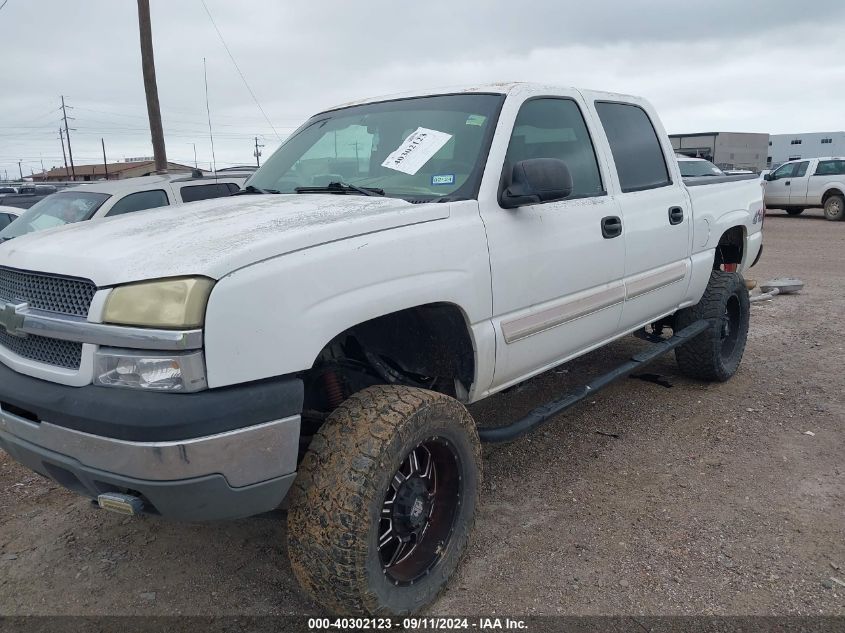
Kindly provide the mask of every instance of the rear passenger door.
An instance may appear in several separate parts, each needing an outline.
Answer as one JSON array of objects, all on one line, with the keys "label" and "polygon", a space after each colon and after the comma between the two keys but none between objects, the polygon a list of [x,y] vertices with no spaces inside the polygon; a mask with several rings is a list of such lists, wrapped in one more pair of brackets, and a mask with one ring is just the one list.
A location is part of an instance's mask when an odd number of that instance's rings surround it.
[{"label": "rear passenger door", "polygon": [[672,152],[668,139],[657,121],[639,103],[596,100],[595,107],[615,164],[619,190],[618,200],[621,210],[625,248],[625,299],[620,330],[633,329],[675,309],[684,299],[690,274],[691,206],[685,188],[670,168],[667,158]]},{"label": "rear passenger door", "polygon": [[[528,92],[507,98],[502,118],[516,117],[511,134],[498,135],[487,164],[495,181],[479,197],[480,212],[487,232],[492,277],[493,321],[497,337],[495,374],[492,388],[502,388],[568,359],[615,334],[624,300],[623,276],[625,244],[619,235],[602,235],[603,219],[617,217],[620,211],[606,189],[606,163],[596,150],[583,113],[583,102],[577,93],[551,97]],[[572,176],[573,190],[568,199],[507,209],[500,207],[497,194],[510,183],[514,163],[534,158],[556,158],[565,162]]]}]

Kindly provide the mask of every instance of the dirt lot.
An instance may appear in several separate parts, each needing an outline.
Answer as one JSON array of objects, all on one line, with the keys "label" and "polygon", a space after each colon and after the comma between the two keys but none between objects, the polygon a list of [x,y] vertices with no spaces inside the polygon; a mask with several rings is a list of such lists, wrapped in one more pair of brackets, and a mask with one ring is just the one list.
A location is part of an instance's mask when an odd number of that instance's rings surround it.
[{"label": "dirt lot", "polygon": [[[485,448],[486,479],[476,533],[465,562],[447,592],[430,610],[439,614],[845,614],[845,588],[829,578],[845,581],[845,386],[843,324],[845,312],[845,223],[826,223],[816,210],[794,218],[775,212],[767,219],[765,255],[750,275],[759,280],[782,275],[799,276],[808,283],[804,293],[753,306],[751,336],[740,373],[726,385],[701,384],[678,377],[671,357],[650,368],[672,387],[633,379],[625,380],[513,445]],[[22,469],[0,453],[0,614],[285,614],[318,612],[298,591],[287,561],[283,515],[222,524],[184,526],[153,519],[128,519],[93,509],[89,503]],[[640,342],[629,339],[472,408],[480,424],[504,422],[546,400],[584,376],[625,358]]]}]

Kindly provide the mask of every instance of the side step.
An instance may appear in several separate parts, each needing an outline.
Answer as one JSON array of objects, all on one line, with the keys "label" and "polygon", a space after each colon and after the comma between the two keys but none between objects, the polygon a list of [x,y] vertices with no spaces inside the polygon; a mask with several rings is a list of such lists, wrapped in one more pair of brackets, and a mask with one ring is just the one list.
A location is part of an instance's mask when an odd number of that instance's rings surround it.
[{"label": "side step", "polygon": [[687,342],[711,326],[708,320],[700,320],[675,333],[671,338],[653,344],[613,370],[597,378],[573,392],[534,409],[526,416],[506,426],[491,428],[479,428],[478,432],[481,442],[498,443],[511,441],[536,428],[554,416],[570,408],[585,398],[606,387],[618,379],[625,377],[666,353]]}]

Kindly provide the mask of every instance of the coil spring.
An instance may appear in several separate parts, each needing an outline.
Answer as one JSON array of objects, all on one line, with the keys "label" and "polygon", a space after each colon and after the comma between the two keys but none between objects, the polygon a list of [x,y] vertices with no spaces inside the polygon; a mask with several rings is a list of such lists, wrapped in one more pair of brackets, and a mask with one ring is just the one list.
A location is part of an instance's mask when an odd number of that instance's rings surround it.
[{"label": "coil spring", "polygon": [[327,370],[322,376],[325,391],[328,404],[331,409],[335,409],[346,399],[343,387],[338,376],[334,370]]}]

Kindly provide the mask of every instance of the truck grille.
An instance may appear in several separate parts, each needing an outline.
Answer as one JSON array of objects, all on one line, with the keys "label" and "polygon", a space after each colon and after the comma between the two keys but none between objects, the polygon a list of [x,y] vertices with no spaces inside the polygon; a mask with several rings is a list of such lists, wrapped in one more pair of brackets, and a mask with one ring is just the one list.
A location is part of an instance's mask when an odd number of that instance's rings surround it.
[{"label": "truck grille", "polygon": [[74,316],[87,317],[90,306],[97,288],[91,281],[38,273],[26,272],[0,267],[0,299],[13,303],[27,302],[34,309]]},{"label": "truck grille", "polygon": [[[86,318],[92,301],[97,289],[91,281],[86,280],[18,270],[0,267],[0,300],[14,304],[27,303],[31,308],[53,313]],[[67,369],[79,369],[81,362],[82,344],[33,335],[22,337],[11,336],[0,326],[0,345],[23,358],[50,365]]]},{"label": "truck grille", "polygon": [[22,338],[10,335],[0,326],[0,345],[18,355],[27,359],[66,369],[79,369],[81,363],[82,347],[81,343],[72,342],[32,335]]}]

